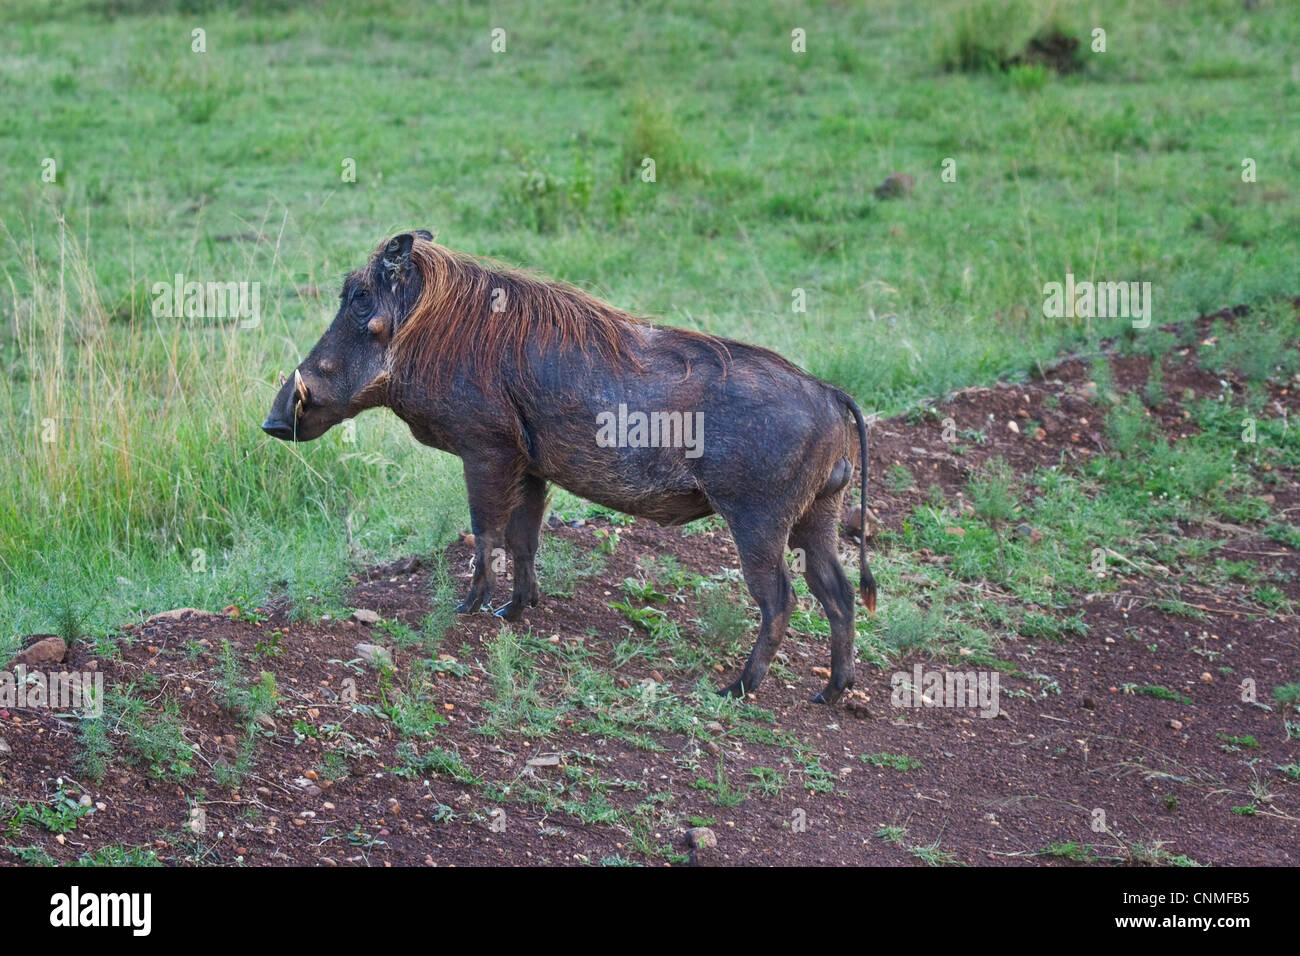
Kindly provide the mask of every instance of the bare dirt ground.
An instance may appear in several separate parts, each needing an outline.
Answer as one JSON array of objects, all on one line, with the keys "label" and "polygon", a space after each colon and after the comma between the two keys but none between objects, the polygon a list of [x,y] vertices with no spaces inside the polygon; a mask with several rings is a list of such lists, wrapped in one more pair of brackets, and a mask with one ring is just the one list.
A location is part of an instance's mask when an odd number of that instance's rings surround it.
[{"label": "bare dirt ground", "polygon": [[[142,758],[121,738],[97,783],[83,774],[85,745],[75,722],[40,711],[0,711],[0,792],[11,807],[90,798],[91,807],[64,833],[10,813],[0,861],[71,862],[105,847],[135,847],[167,864],[443,865],[642,864],[1101,865],[1159,863],[1294,865],[1300,862],[1300,784],[1284,771],[1300,757],[1293,710],[1270,699],[1268,689],[1300,679],[1296,619],[1289,613],[1261,613],[1244,583],[1185,580],[1180,594],[1195,614],[1156,608],[1153,576],[1112,563],[1115,587],[1076,594],[1061,616],[1079,615],[1086,627],[1059,640],[1006,639],[997,648],[1001,712],[990,719],[969,708],[901,708],[891,705],[891,675],[914,669],[969,669],[960,660],[903,652],[883,668],[860,657],[855,695],[833,710],[808,702],[825,681],[827,640],[794,626],[769,680],[744,704],[710,713],[698,686],[734,676],[750,642],[703,646],[700,660],[682,661],[679,647],[701,643],[697,594],[650,579],[666,598],[656,604],[681,641],[637,657],[633,648],[656,639],[612,602],[630,602],[623,581],[641,581],[670,554],[686,575],[725,579],[739,564],[725,530],[684,531],[593,516],[574,527],[553,517],[546,535],[570,541],[579,555],[605,550],[603,569],[577,581],[573,597],[547,596],[512,633],[520,636],[518,660],[502,662],[501,623],[486,613],[458,619],[434,647],[400,637],[409,632],[350,621],[290,621],[287,608],[181,616],[123,629],[114,657],[101,643],[73,645],[69,665],[97,668],[160,714],[174,700],[172,725],[185,744],[174,759]],[[1027,384],[965,390],[934,405],[932,413],[878,421],[872,428],[869,532],[876,561],[887,565],[892,540],[934,484],[954,497],[984,461],[999,455],[1024,474],[1038,468],[1075,469],[1106,450],[1104,406],[1080,361],[1068,359]],[[417,630],[431,606],[431,561],[413,559],[358,574],[350,602]],[[1295,602],[1300,553],[1247,522],[1181,530],[1215,537],[1221,552],[1262,569]],[[225,642],[246,680],[273,673],[276,705],[249,727],[224,691]],[[1176,351],[1165,364],[1168,394],[1220,395],[1225,384]],[[1284,521],[1300,509],[1297,476],[1281,467],[1269,490]],[[1112,362],[1115,385],[1124,393],[1146,382],[1149,360],[1126,357]],[[471,550],[462,540],[444,555],[457,591],[464,591]],[[1193,427],[1173,403],[1153,413],[1171,440]],[[958,455],[942,437],[945,421],[986,438]],[[386,645],[392,668],[358,661],[357,643]],[[256,744],[245,772],[231,785],[216,774],[237,764],[245,738]],[[906,465],[916,486],[892,491],[884,471]],[[1300,407],[1292,388],[1278,387],[1270,395],[1284,415]],[[692,850],[686,833],[706,825],[717,843]],[[1247,674],[1259,689],[1257,704],[1242,698]],[[1165,567],[1162,581],[1178,581],[1182,569]],[[1163,687],[1164,697],[1132,692],[1140,687]],[[501,709],[508,694],[529,703]]]}]

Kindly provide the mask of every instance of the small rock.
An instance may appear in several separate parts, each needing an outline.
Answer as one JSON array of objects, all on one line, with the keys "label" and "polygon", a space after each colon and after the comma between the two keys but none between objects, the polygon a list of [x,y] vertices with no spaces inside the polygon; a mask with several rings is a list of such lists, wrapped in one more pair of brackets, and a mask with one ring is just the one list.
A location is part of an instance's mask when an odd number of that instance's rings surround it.
[{"label": "small rock", "polygon": [[866,701],[851,697],[845,700],[844,706],[847,712],[858,718],[869,719],[873,716]]},{"label": "small rock", "polygon": [[359,643],[354,648],[354,653],[369,664],[376,666],[391,666],[393,662],[391,654],[386,648],[378,645],[366,643]]},{"label": "small rock", "polygon": [[62,638],[52,635],[44,635],[37,641],[20,653],[7,667],[12,667],[19,664],[29,667],[39,667],[62,662],[67,654],[67,645]]},{"label": "small rock", "polygon": [[371,625],[377,624],[380,620],[380,615],[373,610],[358,608],[352,613],[352,618],[355,622]]},{"label": "small rock", "polygon": [[1020,430],[1018,424],[1013,420],[1007,422],[1007,429],[1014,433],[1019,434]]},{"label": "small rock", "polygon": [[907,174],[893,172],[874,191],[875,198],[883,200],[898,198],[908,195],[912,192],[914,185],[914,178]]},{"label": "small rock", "polygon": [[1213,683],[1213,678],[1210,672],[1206,671],[1208,672],[1203,672],[1200,676],[1200,681],[1204,683]]},{"label": "small rock", "polygon": [[707,827],[695,827],[685,832],[686,842],[691,849],[698,849],[713,848],[717,846],[717,839],[715,833]]},{"label": "small rock", "polygon": [[1089,401],[1095,401],[1098,396],[1098,388],[1096,382],[1091,381],[1086,383],[1081,387],[1080,392],[1085,399]]},{"label": "small rock", "polygon": [[863,521],[862,516],[863,510],[861,505],[854,505],[843,519],[843,525],[845,530],[852,535],[860,535],[863,527]]},{"label": "small rock", "polygon": [[0,737],[0,754],[9,754],[13,752],[11,748],[2,736]]},{"label": "small rock", "polygon": [[209,618],[218,618],[222,616],[212,612],[191,607],[182,607],[155,614],[146,619],[145,626],[160,622],[177,622],[194,618],[204,619]]},{"label": "small rock", "polygon": [[725,728],[719,721],[710,721],[705,724],[705,728],[711,732],[716,733],[725,733]]},{"label": "small rock", "polygon": [[534,767],[546,767],[559,766],[561,762],[560,754],[544,754],[526,761],[527,766]]},{"label": "small rock", "polygon": [[1179,732],[1183,727],[1183,723],[1176,719],[1171,719],[1168,723],[1169,728]]},{"label": "small rock", "polygon": [[78,805],[83,808],[87,808],[91,807],[93,802],[91,796],[84,794],[79,798]]}]

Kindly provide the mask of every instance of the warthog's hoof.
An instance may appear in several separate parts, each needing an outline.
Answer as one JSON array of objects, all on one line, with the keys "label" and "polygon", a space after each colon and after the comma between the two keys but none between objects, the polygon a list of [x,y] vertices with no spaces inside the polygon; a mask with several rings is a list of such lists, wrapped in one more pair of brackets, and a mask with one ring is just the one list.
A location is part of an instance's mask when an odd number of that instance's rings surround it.
[{"label": "warthog's hoof", "polygon": [[522,618],[524,608],[522,604],[513,600],[492,612],[495,617],[513,622]]},{"label": "warthog's hoof", "polygon": [[743,683],[739,679],[731,684],[719,689],[717,692],[720,696],[736,698],[743,698],[746,692]]},{"label": "warthog's hoof", "polygon": [[459,614],[465,614],[474,613],[481,609],[482,604],[481,600],[472,600],[468,599],[457,604],[454,610]]},{"label": "warthog's hoof", "polygon": [[845,692],[852,687],[852,683],[848,683],[841,687],[836,687],[833,679],[824,688],[811,699],[811,703],[823,704],[831,706],[838,702]]}]

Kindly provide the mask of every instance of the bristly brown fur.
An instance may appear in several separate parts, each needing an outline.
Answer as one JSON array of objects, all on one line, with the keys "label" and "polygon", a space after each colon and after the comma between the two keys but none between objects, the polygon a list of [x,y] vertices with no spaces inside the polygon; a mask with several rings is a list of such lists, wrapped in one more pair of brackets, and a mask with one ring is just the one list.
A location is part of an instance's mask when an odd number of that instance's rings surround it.
[{"label": "bristly brown fur", "polygon": [[419,381],[432,389],[447,385],[458,372],[489,394],[499,393],[503,385],[502,366],[510,363],[520,374],[512,377],[514,386],[528,393],[532,384],[526,376],[530,348],[543,353],[569,348],[614,368],[635,371],[641,368],[627,347],[647,326],[642,320],[602,302],[579,289],[478,260],[418,237],[412,246],[411,261],[424,282],[420,296],[396,334],[391,349],[393,375],[400,381]]}]

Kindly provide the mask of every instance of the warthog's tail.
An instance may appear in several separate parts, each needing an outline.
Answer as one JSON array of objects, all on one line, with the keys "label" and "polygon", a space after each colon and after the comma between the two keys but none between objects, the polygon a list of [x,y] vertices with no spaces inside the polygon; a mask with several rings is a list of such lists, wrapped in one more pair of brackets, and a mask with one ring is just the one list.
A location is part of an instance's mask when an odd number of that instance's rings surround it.
[{"label": "warthog's tail", "polygon": [[874,614],[876,610],[877,596],[877,586],[868,564],[866,545],[867,531],[867,480],[868,464],[867,431],[863,416],[857,403],[844,391],[835,388],[837,395],[856,421],[860,445],[860,482],[862,517],[862,526],[860,536],[860,592],[864,605]]}]

